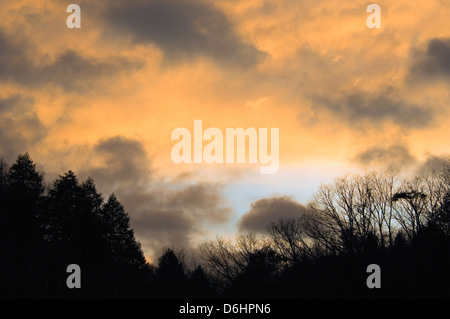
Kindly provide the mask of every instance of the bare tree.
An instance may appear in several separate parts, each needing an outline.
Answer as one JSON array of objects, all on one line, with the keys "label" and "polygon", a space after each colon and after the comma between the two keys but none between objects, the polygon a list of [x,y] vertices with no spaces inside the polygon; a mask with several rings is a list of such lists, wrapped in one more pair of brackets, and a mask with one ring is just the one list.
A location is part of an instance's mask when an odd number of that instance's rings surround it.
[{"label": "bare tree", "polygon": [[219,237],[213,242],[206,242],[199,247],[205,262],[205,267],[208,272],[213,278],[219,289],[226,287],[229,284],[239,275],[243,273],[248,265],[252,256],[258,251],[262,250],[267,245],[266,241],[252,233],[248,234],[242,235],[233,240],[226,240]]},{"label": "bare tree", "polygon": [[[398,178],[399,170],[395,169],[389,169],[383,174],[375,175],[371,185],[373,190],[372,195],[373,195],[374,211],[373,215],[375,226],[376,224],[376,233],[380,240],[380,245],[384,247],[393,245],[396,227],[393,225],[393,221],[395,210],[393,198],[399,182]],[[385,241],[387,236],[387,242]]]},{"label": "bare tree", "polygon": [[337,253],[341,251],[352,251],[356,242],[355,237],[369,226],[368,220],[370,212],[367,208],[371,205],[368,201],[370,198],[366,195],[367,189],[359,176],[351,177],[347,175],[341,178],[336,179],[333,184],[321,185],[318,192],[314,195],[314,201],[312,205],[315,215],[309,228],[311,237],[321,242],[324,247]]},{"label": "bare tree", "polygon": [[306,233],[306,226],[307,218],[305,214],[301,217],[297,218],[281,219],[277,222],[272,222],[268,227],[269,240],[274,249],[279,255],[284,263],[288,265],[291,265],[304,259],[315,255],[313,251],[311,238]]},{"label": "bare tree", "polygon": [[355,251],[363,249],[366,242],[375,238],[379,247],[385,247],[392,244],[397,228],[394,218],[399,210],[394,196],[398,191],[400,184],[398,177],[398,171],[391,169],[381,173],[371,172],[364,175],[349,175],[336,179],[334,183],[321,186],[315,196],[312,205],[313,213],[307,225],[307,234],[317,241],[326,249],[338,253],[344,251]]},{"label": "bare tree", "polygon": [[446,193],[447,187],[445,183],[445,167],[444,170],[439,172],[437,171],[430,175],[424,176],[415,176],[405,181],[402,187],[393,195],[393,201],[398,202],[395,218],[411,240],[418,232],[426,226],[439,209],[444,199]]},{"label": "bare tree", "polygon": [[398,170],[390,169],[382,173],[373,172],[362,175],[347,175],[337,179],[331,184],[322,185],[315,195],[311,208],[314,213],[310,216],[305,229],[308,235],[329,252],[356,251],[363,249],[366,242],[376,238],[379,247],[388,247],[393,245],[394,239],[399,230],[403,231],[410,241],[422,229],[426,226],[441,206],[449,189],[447,182],[450,181],[450,163],[443,170],[427,176],[417,176],[404,180],[400,180]]}]

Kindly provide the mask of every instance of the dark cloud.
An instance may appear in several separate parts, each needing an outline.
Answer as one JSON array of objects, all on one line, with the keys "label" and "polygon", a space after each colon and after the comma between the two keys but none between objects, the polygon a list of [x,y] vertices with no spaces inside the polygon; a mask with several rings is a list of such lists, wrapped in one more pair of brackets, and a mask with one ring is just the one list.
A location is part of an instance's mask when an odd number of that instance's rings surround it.
[{"label": "dark cloud", "polygon": [[26,152],[38,142],[46,136],[46,129],[34,110],[34,99],[18,94],[4,98],[0,98],[0,158],[6,159],[4,161],[11,162],[16,158],[18,154]]},{"label": "dark cloud", "polygon": [[445,78],[450,79],[450,38],[445,38],[443,39],[432,39],[429,41],[425,50],[420,51],[413,53],[413,63],[410,68],[409,80],[416,80],[438,78]]},{"label": "dark cloud", "polygon": [[143,244],[147,254],[158,254],[162,248],[167,247],[187,249],[192,249],[192,237],[200,232],[197,221],[190,216],[184,210],[171,210],[170,208],[158,207],[160,205],[154,205],[154,199],[151,195],[146,200],[147,208],[140,210],[134,210],[133,205],[129,205],[131,193],[121,197],[127,211],[131,212],[131,225],[135,231],[137,237]]},{"label": "dark cloud", "polygon": [[217,62],[236,65],[243,67],[251,67],[258,63],[264,58],[265,54],[254,46],[243,41],[235,31],[224,13],[213,5],[202,1],[190,0],[163,0],[147,1],[134,0],[118,3],[106,9],[106,15],[113,29],[132,37],[133,41],[141,43],[152,43],[158,46],[164,53],[164,58],[172,62],[187,59],[192,59],[200,56],[211,58]]},{"label": "dark cloud", "polygon": [[313,98],[314,105],[318,107],[332,112],[338,118],[347,122],[354,127],[363,127],[367,125],[375,125],[377,126],[386,122],[390,122],[398,126],[405,128],[422,128],[428,126],[433,123],[435,115],[433,111],[430,107],[411,104],[395,96],[395,89],[389,88],[378,93],[352,92],[344,93],[333,99],[323,96],[318,96]]},{"label": "dark cloud", "polygon": [[100,141],[94,148],[95,157],[101,159],[104,165],[97,167],[91,168],[88,173],[94,177],[99,183],[107,185],[113,191],[127,187],[131,187],[140,185],[149,178],[151,173],[147,155],[141,143],[137,141],[128,139],[120,136],[110,138]]},{"label": "dark cloud", "polygon": [[227,205],[227,201],[222,197],[223,186],[217,184],[205,183],[197,183],[199,184],[190,185],[180,190],[171,192],[168,196],[168,203],[175,208],[185,209],[195,216],[199,218],[205,219],[211,222],[218,223],[226,222],[230,216],[231,210]]},{"label": "dark cloud", "polygon": [[272,222],[277,222],[279,219],[296,218],[300,217],[307,212],[307,208],[286,195],[282,197],[264,198],[252,203],[251,208],[239,221],[237,225],[240,231],[259,232],[265,232],[268,225]]},{"label": "dark cloud", "polygon": [[422,174],[425,175],[433,173],[434,171],[438,171],[443,169],[446,164],[449,163],[450,157],[450,156],[442,156],[430,155],[423,164],[421,164],[417,171],[418,174]]},{"label": "dark cloud", "polygon": [[125,70],[133,70],[142,66],[141,62],[132,61],[119,57],[109,57],[104,60],[100,60],[96,58],[84,56],[78,52],[70,50],[63,51],[54,58],[46,56],[39,56],[39,48],[24,40],[17,40],[15,35],[7,35],[4,31],[0,29],[0,70],[0,81],[14,82],[29,87],[40,87],[48,85],[56,86],[68,91],[79,91],[86,92],[101,87],[98,81],[116,76]]},{"label": "dark cloud", "polygon": [[131,71],[140,68],[143,64],[140,62],[135,62],[119,57],[112,57],[108,58],[104,61],[96,58],[85,57],[74,51],[68,50],[59,55],[56,59],[43,67],[35,71],[34,83],[38,83],[42,81],[59,85],[67,91],[87,91],[98,85],[97,80],[108,79],[119,74],[125,70]]},{"label": "dark cloud", "polygon": [[91,176],[100,189],[108,193],[114,192],[131,216],[131,225],[134,229],[137,237],[142,243],[148,254],[159,253],[163,247],[171,246],[175,248],[192,249],[192,239],[197,235],[202,233],[202,228],[205,223],[222,223],[228,220],[232,212],[223,195],[223,185],[199,182],[195,184],[190,184],[164,181],[155,176],[151,168],[150,162],[142,144],[138,141],[116,136],[100,141],[93,149],[92,161],[96,164],[82,172],[81,177]]},{"label": "dark cloud", "polygon": [[[163,247],[171,247],[192,250],[194,236],[202,234],[204,224],[225,222],[229,219],[231,211],[222,198],[222,189],[214,185],[195,184],[177,191],[170,188],[174,185],[162,184],[148,189],[137,187],[119,190],[116,193],[131,216],[131,223],[139,240],[143,243],[148,253],[159,253]],[[217,199],[212,202],[212,198]]]},{"label": "dark cloud", "polygon": [[380,164],[390,167],[401,167],[407,165],[413,164],[416,160],[413,155],[409,152],[408,148],[403,145],[395,144],[396,145],[384,146],[375,146],[368,149],[358,154],[355,158],[356,161],[363,165]]}]

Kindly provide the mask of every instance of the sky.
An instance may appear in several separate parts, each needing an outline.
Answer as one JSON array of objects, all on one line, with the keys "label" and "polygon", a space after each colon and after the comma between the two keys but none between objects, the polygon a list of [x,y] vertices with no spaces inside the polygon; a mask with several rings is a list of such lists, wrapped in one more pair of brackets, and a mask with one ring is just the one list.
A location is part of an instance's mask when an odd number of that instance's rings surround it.
[{"label": "sky", "polygon": [[[5,0],[0,2],[0,157],[11,164],[20,153],[28,152],[49,184],[66,171],[73,170],[81,181],[91,176],[104,197],[114,192],[130,215],[131,224],[148,260],[155,261],[165,247],[192,250],[204,241],[220,236],[230,237],[246,231],[260,232],[271,221],[301,214],[319,186],[345,174],[395,167],[408,174],[427,173],[449,158],[450,116],[450,4],[447,0],[407,1],[379,1],[381,28],[368,28],[368,1],[310,0],[130,0],[126,1],[62,0]],[[227,128],[279,129],[279,168],[275,174],[260,174],[261,163],[212,163],[175,163],[170,154],[178,141],[171,138],[175,128],[187,128],[194,144],[194,120],[202,120],[202,129],[216,128],[225,134]],[[81,10],[81,28],[68,28],[66,6],[77,3]]]}]

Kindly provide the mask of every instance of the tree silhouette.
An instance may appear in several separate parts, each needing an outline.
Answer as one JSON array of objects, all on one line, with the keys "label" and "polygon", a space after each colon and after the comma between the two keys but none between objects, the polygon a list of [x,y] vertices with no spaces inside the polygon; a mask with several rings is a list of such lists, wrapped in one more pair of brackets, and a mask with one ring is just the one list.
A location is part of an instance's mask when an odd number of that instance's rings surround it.
[{"label": "tree silhouette", "polygon": [[145,265],[145,260],[143,253],[139,244],[134,237],[134,231],[130,227],[129,217],[115,195],[116,194],[111,194],[106,202],[101,208],[100,212],[100,216],[103,226],[103,236],[107,243],[116,261],[121,264],[129,264],[139,267]]},{"label": "tree silhouette", "polygon": [[435,227],[442,230],[447,236],[450,236],[450,191],[448,191],[444,197],[440,207],[434,213],[431,217],[430,220],[430,224],[431,224]]},{"label": "tree silhouette", "polygon": [[270,223],[268,227],[268,233],[276,251],[279,255],[282,261],[287,264],[292,265],[299,262],[303,259],[314,255],[313,249],[307,242],[308,235],[307,237],[305,226],[307,216],[305,215],[299,218],[295,218],[281,219],[277,222]]},{"label": "tree silhouette", "polygon": [[211,298],[216,297],[216,292],[212,286],[201,265],[200,265],[195,268],[195,270],[190,274],[189,278],[189,296],[192,298]]},{"label": "tree silhouette", "polygon": [[18,295],[30,297],[34,295],[34,288],[33,284],[35,275],[34,271],[39,267],[36,260],[36,252],[39,251],[39,239],[37,236],[37,217],[44,190],[42,176],[36,170],[36,166],[27,153],[18,156],[16,161],[9,169],[6,176],[6,166],[2,163],[2,191],[4,199],[4,205],[0,216],[2,249],[2,259],[7,270],[2,278],[3,285]]},{"label": "tree silhouette", "polygon": [[185,273],[185,266],[180,260],[172,249],[168,248],[158,260],[158,267],[156,273],[156,286],[157,284],[158,297],[169,298],[180,298],[186,296],[187,288],[187,277]]},{"label": "tree silhouette", "polygon": [[244,270],[233,281],[230,287],[225,294],[233,297],[262,298],[273,297],[273,293],[272,291],[274,283],[278,274],[278,264],[280,256],[270,247],[266,246],[266,247],[261,248],[256,251],[249,254],[248,262]]},{"label": "tree silhouette", "polygon": [[30,158],[27,152],[24,155],[19,155],[15,163],[10,167],[8,175],[8,199],[7,208],[9,211],[8,215],[10,220],[5,223],[21,225],[21,230],[19,233],[15,231],[10,234],[12,236],[23,245],[33,242],[34,238],[36,223],[36,217],[38,213],[38,207],[44,191],[43,180],[42,176],[36,170],[36,166]]},{"label": "tree silhouette", "polygon": [[[226,297],[239,298],[362,297],[450,297],[450,265],[450,164],[428,176],[414,176],[400,181],[395,170],[342,177],[320,187],[307,211],[299,218],[282,219],[270,224],[264,234],[242,234],[232,240],[218,239],[201,245],[202,262],[191,269],[187,264],[184,253],[167,248],[160,257],[156,266],[148,263],[130,225],[130,217],[114,193],[105,202],[91,177],[80,183],[74,172],[70,170],[57,178],[46,191],[43,185],[43,176],[27,153],[19,155],[10,167],[0,159],[0,298],[131,298],[135,297],[168,298],[214,298]],[[379,264],[383,273],[383,289],[370,290],[365,285],[367,264]],[[66,269],[69,264],[78,264],[82,270],[82,289],[69,289],[66,285]]]}]

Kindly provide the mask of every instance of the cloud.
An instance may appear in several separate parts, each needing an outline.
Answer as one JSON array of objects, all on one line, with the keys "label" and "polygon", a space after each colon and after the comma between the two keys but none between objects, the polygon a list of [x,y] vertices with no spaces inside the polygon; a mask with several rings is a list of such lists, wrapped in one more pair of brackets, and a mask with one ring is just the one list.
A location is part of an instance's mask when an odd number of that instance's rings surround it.
[{"label": "cloud", "polygon": [[134,187],[139,186],[150,177],[151,173],[149,162],[145,151],[142,144],[138,141],[119,136],[109,138],[99,141],[94,147],[94,156],[102,161],[102,165],[96,167],[92,167],[89,172],[99,183],[107,185],[113,191],[122,189],[128,187]]},{"label": "cloud", "polygon": [[[386,61],[381,62],[380,57],[371,54],[356,60],[350,57],[355,54],[354,49],[330,50],[322,52],[305,45],[295,53],[295,59],[291,60],[290,68],[294,71],[293,83],[297,83],[296,87],[290,88],[304,96],[309,102],[311,110],[305,110],[305,103],[301,103],[302,111],[297,118],[302,125],[318,124],[324,116],[327,120],[331,118],[354,129],[367,130],[375,128],[379,130],[389,125],[404,129],[419,129],[428,128],[436,123],[437,115],[437,110],[440,105],[436,100],[422,95],[416,89],[413,93],[410,88],[396,79],[397,74],[404,73],[403,58],[394,55]],[[292,76],[291,71],[287,70],[287,76]]]},{"label": "cloud", "polygon": [[125,70],[134,70],[141,67],[143,63],[137,62],[133,62],[121,57],[109,57],[106,60],[82,56],[77,52],[71,50],[67,50],[57,56],[55,60],[44,66],[35,70],[34,79],[34,83],[45,82],[58,85],[67,91],[87,91],[97,86],[97,81],[110,78],[117,75]]},{"label": "cloud", "polygon": [[226,201],[222,196],[223,186],[211,183],[198,183],[193,185],[189,185],[178,191],[173,191],[168,195],[167,204],[175,208],[183,209],[187,210],[196,217],[204,219],[216,223],[226,222],[230,216],[231,210],[227,205]]},{"label": "cloud", "polygon": [[403,145],[397,144],[387,146],[375,146],[363,151],[357,155],[354,159],[361,164],[365,165],[380,164],[385,165],[391,167],[399,167],[412,164],[416,161],[415,157],[409,152],[408,148]]},{"label": "cloud", "polygon": [[375,93],[364,92],[360,91],[350,92],[344,92],[333,99],[329,97],[321,96],[317,96],[313,98],[315,105],[330,112],[339,119],[347,122],[354,127],[363,127],[366,125],[371,125],[376,126],[388,122],[403,128],[423,128],[428,126],[433,123],[435,116],[432,108],[409,103],[397,97],[393,88],[388,89]]},{"label": "cloud", "polygon": [[419,174],[425,175],[433,173],[433,171],[437,171],[442,170],[445,164],[449,163],[448,161],[450,160],[450,156],[442,156],[430,155],[420,166],[417,171],[418,175]]},{"label": "cloud", "polygon": [[114,192],[131,216],[131,225],[134,229],[138,240],[142,243],[146,253],[154,259],[161,249],[168,246],[176,248],[193,249],[193,242],[196,236],[202,234],[204,225],[225,223],[230,217],[232,210],[223,196],[223,190],[224,186],[220,184],[197,182],[193,184],[166,181],[159,177],[152,171],[150,162],[142,144],[138,141],[119,136],[115,136],[98,142],[93,148],[90,167],[81,173],[83,177],[91,176],[100,189],[109,192]]},{"label": "cloud", "polygon": [[166,247],[190,249],[191,237],[199,231],[196,228],[195,221],[181,211],[149,209],[148,211],[144,211],[139,214],[132,214],[132,225],[138,238],[142,243],[148,254],[153,255],[151,260],[154,260],[157,255],[162,249]]},{"label": "cloud", "polygon": [[67,49],[55,55],[55,57],[45,56],[39,56],[39,48],[24,40],[17,40],[17,35],[8,35],[0,28],[0,68],[2,71],[0,74],[0,80],[2,81],[18,83],[27,87],[38,88],[49,85],[56,86],[68,91],[86,92],[100,87],[99,80],[109,79],[126,70],[135,70],[143,66],[142,62],[131,61],[121,57],[110,57],[101,60],[97,58],[84,56],[79,52]]},{"label": "cloud", "polygon": [[171,62],[183,60],[190,60],[200,57],[208,57],[219,63],[231,64],[242,67],[251,67],[261,62],[265,54],[254,46],[243,41],[233,28],[226,15],[212,4],[206,2],[193,0],[164,0],[146,1],[135,0],[122,2],[105,9],[107,18],[113,29],[125,35],[131,36],[132,40],[137,43],[153,43],[163,51],[165,59]]},{"label": "cloud", "polygon": [[409,80],[417,80],[426,79],[443,78],[450,79],[450,38],[436,39],[430,39],[425,50],[419,50],[413,54],[413,63],[410,68],[409,72]]},{"label": "cloud", "polygon": [[5,98],[0,98],[0,158],[6,159],[4,161],[11,162],[16,158],[18,154],[23,153],[30,150],[30,148],[43,139],[46,135],[46,130],[43,124],[40,120],[34,109],[34,99],[20,94],[16,94]]},{"label": "cloud", "polygon": [[301,216],[307,212],[307,208],[286,195],[281,197],[264,198],[252,203],[251,208],[238,222],[237,226],[240,231],[259,232],[265,232],[268,225],[272,222],[276,222],[280,219],[292,218],[296,218]]},{"label": "cloud", "polygon": [[154,252],[168,246],[187,249],[193,249],[193,242],[196,236],[202,234],[204,225],[224,223],[230,218],[232,211],[223,197],[223,189],[220,185],[197,183],[193,185],[173,185],[169,183],[161,183],[157,181],[151,183],[157,185],[150,186],[147,190],[136,187],[117,191],[118,196],[123,202],[126,208],[132,215],[132,224],[137,234],[142,241],[147,243],[149,249]]}]

